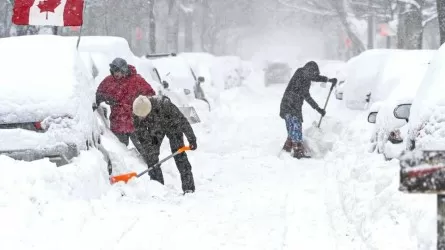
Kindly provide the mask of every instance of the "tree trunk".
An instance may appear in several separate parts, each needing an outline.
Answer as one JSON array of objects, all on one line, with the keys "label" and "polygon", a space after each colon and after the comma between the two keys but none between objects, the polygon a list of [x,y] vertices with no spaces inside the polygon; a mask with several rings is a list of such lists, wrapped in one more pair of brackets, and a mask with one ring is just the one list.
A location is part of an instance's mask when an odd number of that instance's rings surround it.
[{"label": "tree trunk", "polygon": [[439,25],[440,39],[440,43],[441,45],[445,43],[445,2],[442,0],[437,0],[437,5],[438,19]]},{"label": "tree trunk", "polygon": [[397,47],[400,49],[407,49],[412,50],[421,49],[422,45],[421,41],[423,32],[422,33],[423,27],[422,23],[423,19],[422,12],[422,6],[420,9],[411,4],[403,3],[399,13],[399,21],[397,30],[398,40]]},{"label": "tree trunk", "polygon": [[176,1],[177,0],[169,0],[168,3],[168,9],[167,30],[167,51],[170,52],[178,52],[178,40],[179,28],[178,7]]},{"label": "tree trunk", "polygon": [[149,3],[149,31],[150,29],[149,37],[150,53],[156,53],[156,21],[154,12],[155,6],[155,0],[150,0]]},{"label": "tree trunk", "polygon": [[187,52],[192,52],[193,50],[193,12],[186,11],[184,14],[184,50]]}]

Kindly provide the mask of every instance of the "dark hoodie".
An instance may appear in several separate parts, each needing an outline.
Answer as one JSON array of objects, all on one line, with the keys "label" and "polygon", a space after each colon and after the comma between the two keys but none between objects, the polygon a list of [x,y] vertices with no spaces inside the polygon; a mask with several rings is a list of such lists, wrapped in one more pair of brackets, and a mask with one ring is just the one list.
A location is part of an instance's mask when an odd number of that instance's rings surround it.
[{"label": "dark hoodie", "polygon": [[288,114],[295,116],[303,123],[302,109],[303,103],[305,99],[312,107],[318,111],[320,108],[310,95],[310,87],[312,81],[319,82],[327,82],[328,78],[324,76],[320,75],[319,68],[315,61],[310,61],[302,68],[297,69],[297,70],[292,77],[284,93],[283,97],[281,101],[280,110],[280,117],[284,119],[285,115]]}]

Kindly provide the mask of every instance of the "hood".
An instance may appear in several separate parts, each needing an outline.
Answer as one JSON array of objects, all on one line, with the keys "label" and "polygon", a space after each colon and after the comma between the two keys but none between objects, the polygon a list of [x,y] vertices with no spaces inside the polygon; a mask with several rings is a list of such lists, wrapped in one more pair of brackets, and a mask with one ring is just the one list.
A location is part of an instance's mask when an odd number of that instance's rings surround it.
[{"label": "hood", "polygon": [[319,75],[320,73],[319,67],[317,63],[313,61],[309,61],[311,62],[306,63],[304,67],[306,74],[311,75]]},{"label": "hood", "polygon": [[138,73],[135,67],[134,66],[129,64],[128,67],[130,72],[130,76],[133,75],[137,75]]}]

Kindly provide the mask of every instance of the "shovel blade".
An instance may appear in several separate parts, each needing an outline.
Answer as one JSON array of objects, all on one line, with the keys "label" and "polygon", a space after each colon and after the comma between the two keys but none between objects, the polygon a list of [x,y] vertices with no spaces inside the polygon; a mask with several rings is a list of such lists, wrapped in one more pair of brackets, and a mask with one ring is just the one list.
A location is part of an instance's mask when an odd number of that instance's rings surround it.
[{"label": "shovel blade", "polygon": [[126,183],[132,178],[137,176],[137,173],[133,172],[125,174],[110,177],[110,183],[113,184],[117,183],[118,182],[122,181]]}]

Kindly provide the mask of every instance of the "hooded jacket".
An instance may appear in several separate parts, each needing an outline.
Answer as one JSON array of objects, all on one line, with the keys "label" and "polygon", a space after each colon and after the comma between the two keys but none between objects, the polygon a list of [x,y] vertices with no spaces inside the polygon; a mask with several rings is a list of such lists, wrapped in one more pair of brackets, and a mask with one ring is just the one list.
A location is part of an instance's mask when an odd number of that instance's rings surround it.
[{"label": "hooded jacket", "polygon": [[151,96],[155,95],[155,92],[152,88],[149,83],[147,83],[143,77],[138,74],[134,66],[128,64],[129,71],[129,75],[119,80],[115,79],[112,75],[107,76],[100,84],[96,93],[96,103],[99,104],[104,101],[111,103],[110,126],[113,133],[132,133],[134,130],[132,115],[132,105],[134,100],[140,95]]},{"label": "hooded jacket", "polygon": [[320,108],[310,95],[310,87],[312,81],[319,82],[328,82],[328,77],[320,75],[319,67],[314,61],[309,62],[302,68],[297,69],[297,70],[292,77],[285,91],[281,101],[280,108],[280,117],[284,119],[287,114],[295,116],[302,122],[303,122],[302,108],[304,101],[308,102],[310,106],[318,111]]}]

